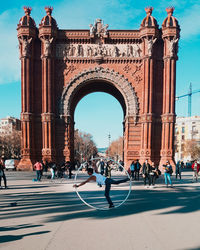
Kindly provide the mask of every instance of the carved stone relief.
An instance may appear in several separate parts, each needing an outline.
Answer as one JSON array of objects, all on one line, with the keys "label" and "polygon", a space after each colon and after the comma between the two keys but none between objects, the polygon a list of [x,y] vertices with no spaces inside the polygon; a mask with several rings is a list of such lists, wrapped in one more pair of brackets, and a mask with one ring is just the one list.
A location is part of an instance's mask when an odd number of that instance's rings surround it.
[{"label": "carved stone relief", "polygon": [[148,56],[152,56],[153,48],[154,43],[156,42],[157,38],[152,39],[154,38],[152,38],[148,38],[150,39],[146,39],[147,45]]},{"label": "carved stone relief", "polygon": [[43,37],[40,38],[44,45],[44,50],[43,55],[47,57],[51,55],[51,43],[53,42],[53,38],[48,39],[50,38],[41,38]]},{"label": "carved stone relief", "polygon": [[134,58],[138,58],[142,56],[142,53],[141,44],[119,44],[115,45],[111,44],[105,44],[101,45],[97,44],[57,44],[56,47],[56,57],[59,58],[72,58],[76,57],[80,58],[88,58],[101,56],[107,58]]},{"label": "carved stone relief", "polygon": [[113,70],[102,68],[104,67],[99,67],[97,68],[91,69],[87,71],[83,71],[83,72],[75,76],[64,89],[63,92],[60,104],[60,115],[62,116],[66,116],[66,115],[70,116],[70,108],[73,97],[76,92],[82,86],[88,81],[99,79],[108,81],[112,83],[120,92],[124,98],[124,100],[126,104],[126,115],[134,117],[136,123],[138,113],[139,111],[139,106],[138,99],[134,90],[134,89],[130,83],[121,75]]},{"label": "carved stone relief", "polygon": [[177,41],[178,43],[178,38],[175,39],[174,37],[172,40],[167,40],[168,44],[169,55],[172,57],[177,53],[178,53],[178,46]]},{"label": "carved stone relief", "polygon": [[20,43],[21,43],[22,47],[22,54],[20,54],[24,57],[29,57],[30,55],[30,44],[32,40],[32,38],[29,38],[29,39],[26,37],[20,37],[18,38]]},{"label": "carved stone relief", "polygon": [[90,25],[90,36],[95,36],[95,35],[99,37],[102,37],[107,36],[108,32],[107,30],[109,25],[107,23],[104,27],[103,22],[101,19],[96,19],[94,25],[90,24],[89,27]]}]

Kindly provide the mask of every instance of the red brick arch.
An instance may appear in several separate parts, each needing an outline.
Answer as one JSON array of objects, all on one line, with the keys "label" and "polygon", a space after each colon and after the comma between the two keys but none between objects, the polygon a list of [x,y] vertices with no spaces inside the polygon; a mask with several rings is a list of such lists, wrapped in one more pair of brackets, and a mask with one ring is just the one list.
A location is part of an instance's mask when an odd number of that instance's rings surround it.
[{"label": "red brick arch", "polygon": [[[136,120],[139,110],[139,106],[138,99],[135,92],[133,87],[123,75],[121,75],[113,70],[102,68],[104,67],[95,67],[95,68],[83,71],[74,77],[67,85],[64,89],[62,94],[60,106],[60,115],[64,115],[71,116],[71,103],[73,103],[76,93],[82,88],[88,84],[88,82],[95,82],[101,81],[109,83],[121,93],[123,99],[120,103],[124,101],[125,107],[122,107],[126,116],[133,116]],[[112,87],[108,92],[109,93],[115,96],[114,90],[112,94]],[[93,85],[89,92],[93,92]],[[107,91],[100,87],[99,89],[107,92]],[[98,91],[98,86],[95,90]]]},{"label": "red brick arch", "polygon": [[86,95],[93,92],[100,91],[113,95],[121,104],[124,114],[124,161],[127,168],[132,161],[138,158],[142,164],[146,158],[147,159],[161,165],[168,159],[173,165],[174,150],[173,135],[174,137],[175,108],[176,66],[180,28],[176,19],[172,16],[174,8],[167,8],[168,17],[164,21],[160,29],[152,14],[153,7],[145,8],[147,15],[143,20],[138,30],[108,30],[108,25],[104,25],[102,19],[96,19],[94,25],[89,25],[90,29],[80,30],[62,30],[58,28],[56,21],[51,15],[52,8],[46,8],[46,13],[38,28],[30,14],[32,9],[25,6],[25,16],[21,18],[17,28],[20,47],[22,100],[21,118],[22,122],[22,159],[18,167],[25,169],[31,169],[36,159],[60,162],[64,160],[73,160],[74,152],[73,144],[74,122],[74,111],[78,102]]}]

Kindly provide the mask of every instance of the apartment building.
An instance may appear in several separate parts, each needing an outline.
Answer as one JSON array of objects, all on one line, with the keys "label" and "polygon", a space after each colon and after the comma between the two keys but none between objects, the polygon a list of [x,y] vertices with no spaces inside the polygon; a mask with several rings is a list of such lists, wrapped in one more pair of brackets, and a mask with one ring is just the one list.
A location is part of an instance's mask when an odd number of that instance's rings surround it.
[{"label": "apartment building", "polygon": [[190,162],[191,158],[188,154],[188,156],[184,156],[184,146],[187,140],[191,140],[193,139],[197,141],[200,146],[200,116],[194,116],[192,117],[178,117],[176,118],[175,131],[175,146],[176,144],[175,151],[175,161],[182,160],[183,160],[185,163],[188,159]]}]

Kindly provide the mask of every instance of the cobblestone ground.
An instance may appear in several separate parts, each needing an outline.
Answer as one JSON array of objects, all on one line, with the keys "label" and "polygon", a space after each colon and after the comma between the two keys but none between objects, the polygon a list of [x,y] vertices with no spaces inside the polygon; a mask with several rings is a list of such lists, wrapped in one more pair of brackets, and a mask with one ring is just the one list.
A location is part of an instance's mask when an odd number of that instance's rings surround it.
[{"label": "cobblestone ground", "polygon": [[[86,250],[112,249],[116,250],[149,249],[155,250],[186,249],[200,249],[200,183],[191,183],[192,177],[192,172],[188,171],[183,173],[183,180],[175,180],[174,176],[172,177],[174,188],[166,188],[162,177],[158,178],[156,188],[144,188],[142,180],[133,182],[131,195],[125,204],[119,208],[103,211],[99,211],[91,209],[81,202],[72,188],[73,180],[65,179],[57,179],[51,182],[45,175],[41,182],[34,182],[31,180],[35,177],[35,173],[25,172],[6,172],[9,189],[0,189],[0,249],[8,249],[41,250],[46,249],[53,250],[57,249],[78,250]],[[92,203],[97,198],[96,194],[97,190],[91,191],[90,189],[89,195]],[[115,189],[114,197],[118,195],[119,191]],[[87,186],[84,186],[83,192],[87,192]],[[125,190],[129,187],[125,186],[121,190]]]}]

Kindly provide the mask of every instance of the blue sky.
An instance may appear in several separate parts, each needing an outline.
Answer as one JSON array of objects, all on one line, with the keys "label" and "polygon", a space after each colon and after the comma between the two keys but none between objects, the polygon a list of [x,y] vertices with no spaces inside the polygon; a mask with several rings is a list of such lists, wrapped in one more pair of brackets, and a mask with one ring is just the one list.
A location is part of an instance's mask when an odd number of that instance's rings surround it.
[{"label": "blue sky", "polygon": [[[0,46],[0,117],[4,117],[8,115],[20,117],[21,106],[20,85],[20,65],[16,27],[20,17],[24,15],[23,6],[31,6],[33,9],[31,14],[38,25],[45,14],[44,6],[52,5],[54,8],[53,15],[57,21],[59,28],[64,29],[89,29],[89,24],[94,22],[95,18],[102,18],[104,22],[109,24],[109,29],[139,29],[141,21],[146,15],[144,9],[147,6],[153,6],[154,10],[152,15],[156,18],[160,28],[164,19],[167,15],[165,8],[169,6],[174,6],[175,10],[174,15],[178,20],[181,27],[181,38],[179,44],[179,60],[177,63],[177,82],[176,95],[178,96],[187,93],[191,81],[194,90],[200,89],[199,69],[200,61],[200,23],[199,19],[200,7],[200,2],[196,0],[188,1],[184,0],[162,1],[154,0],[150,1],[122,0],[103,0],[99,1],[89,0],[82,1],[78,0],[70,1],[42,1],[19,1],[10,0],[9,3],[5,1],[1,3],[0,12],[0,29],[1,33]],[[75,117],[76,127],[83,131],[91,133],[98,147],[103,147],[108,145],[108,133],[110,133],[112,141],[122,134],[122,125],[123,113],[120,105],[113,97],[103,93],[94,93],[83,98],[79,103],[75,112]],[[187,116],[187,97],[176,102],[176,112],[178,116]],[[200,115],[200,93],[193,95],[192,102],[192,115]]]}]

